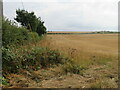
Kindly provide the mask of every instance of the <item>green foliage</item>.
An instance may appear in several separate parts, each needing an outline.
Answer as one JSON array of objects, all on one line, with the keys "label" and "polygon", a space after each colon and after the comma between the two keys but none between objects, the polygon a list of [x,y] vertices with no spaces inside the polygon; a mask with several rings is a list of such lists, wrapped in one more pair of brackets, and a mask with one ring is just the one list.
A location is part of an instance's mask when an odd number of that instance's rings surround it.
[{"label": "green foliage", "polygon": [[36,32],[40,35],[44,34],[45,32],[46,34],[46,27],[44,26],[44,22],[41,22],[40,18],[39,21],[38,26]]},{"label": "green foliage", "polygon": [[47,48],[34,47],[34,48],[29,49],[31,50],[27,49],[22,49],[22,48],[18,50],[17,49],[13,50],[8,49],[4,48],[2,48],[2,52],[3,66],[3,72],[4,74],[8,72],[11,73],[15,73],[19,71],[19,69],[26,69],[31,70],[29,69],[35,70],[42,68],[47,68],[53,65],[55,65],[63,63],[63,62],[65,59],[66,58],[62,58],[62,57],[58,51],[51,50]]},{"label": "green foliage", "polygon": [[[3,31],[2,36],[3,34],[2,40],[3,44],[2,53],[2,61],[3,61],[2,63],[4,72],[13,72],[11,73],[17,72],[17,69],[22,67],[21,62],[22,64],[22,60],[25,61],[23,60],[30,59],[31,61],[31,56],[32,58],[31,54],[29,54],[25,51],[27,53],[20,53],[19,50],[17,51],[18,53],[13,52],[17,50],[16,47],[26,44],[31,43],[33,43],[39,40],[40,40],[41,37],[35,32],[30,32],[26,29],[22,27],[18,27],[16,24],[9,20],[4,18],[3,21]],[[32,57],[35,58],[35,56]]]},{"label": "green foliage", "polygon": [[64,58],[62,58],[59,52],[54,50],[51,50],[47,49],[46,52],[44,52],[42,53],[40,58],[40,62],[43,67],[49,67],[54,64],[56,65],[62,63],[63,63]]},{"label": "green foliage", "polygon": [[0,81],[2,81],[2,83],[0,84],[5,85],[9,85],[8,80],[3,77],[0,77]]},{"label": "green foliage", "polygon": [[17,11],[16,9],[16,13],[17,15],[15,19],[17,22],[22,23],[20,24],[28,29],[34,31],[32,32],[36,32],[40,35],[44,34],[45,32],[46,34],[46,27],[44,26],[44,22],[40,19],[42,18],[37,18],[35,14],[33,13],[35,12],[30,12],[30,13],[27,11],[18,9]]},{"label": "green foliage", "polygon": [[[35,32],[31,32],[27,30],[27,29],[23,27],[19,27],[13,22],[9,20],[4,18],[3,21],[3,36],[2,41],[3,39],[2,56],[3,73],[4,74],[11,73],[15,73],[19,71],[21,69],[32,69],[36,70],[41,68],[45,68],[62,63],[63,63],[64,60],[65,62],[65,58],[62,57],[58,51],[48,49],[48,48],[35,47],[31,47],[31,49],[19,48],[17,48],[15,47],[20,46],[28,43],[32,43],[38,41],[42,36],[41,37]],[[39,30],[41,28],[46,28],[41,26],[44,24],[42,23],[40,28],[36,28]],[[39,23],[40,25],[40,22]]]},{"label": "green foliage", "polygon": [[29,41],[33,42],[37,42],[39,40],[41,40],[39,39],[43,36],[39,36],[36,32],[30,32],[28,33],[29,37]]},{"label": "green foliage", "polygon": [[2,43],[4,47],[7,46],[14,44],[15,45],[16,44],[21,45],[25,44],[25,42],[33,41],[37,41],[39,38],[38,34],[34,32],[30,32],[26,29],[22,27],[18,27],[15,23],[9,20],[4,18],[3,21],[3,26],[2,39]]},{"label": "green foliage", "polygon": [[[2,49],[2,63],[3,71],[6,71],[7,70],[9,72],[15,72],[16,70],[17,65],[16,67],[17,64],[17,61],[15,59],[16,55],[11,51],[9,49],[3,48]],[[7,72],[3,72],[5,73]]]}]

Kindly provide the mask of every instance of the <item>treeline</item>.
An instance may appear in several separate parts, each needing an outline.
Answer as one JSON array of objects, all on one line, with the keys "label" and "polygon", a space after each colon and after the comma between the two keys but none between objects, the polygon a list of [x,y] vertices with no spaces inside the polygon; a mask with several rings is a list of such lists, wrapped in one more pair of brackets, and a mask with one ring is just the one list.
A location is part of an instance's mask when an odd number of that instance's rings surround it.
[{"label": "treeline", "polygon": [[110,34],[114,33],[112,34],[116,33],[120,33],[116,31],[117,32],[113,31],[98,31],[93,33],[104,34],[109,34],[112,33]]}]

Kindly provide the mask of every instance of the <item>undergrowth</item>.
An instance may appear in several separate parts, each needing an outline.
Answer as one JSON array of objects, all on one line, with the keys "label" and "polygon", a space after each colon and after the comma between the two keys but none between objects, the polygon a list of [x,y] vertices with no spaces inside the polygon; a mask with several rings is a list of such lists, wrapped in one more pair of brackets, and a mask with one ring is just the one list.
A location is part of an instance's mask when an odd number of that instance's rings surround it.
[{"label": "undergrowth", "polygon": [[63,71],[64,69],[65,73],[71,73],[83,75],[83,71],[88,68],[82,66],[79,64],[75,63],[72,61],[68,62],[66,62],[63,66]]},{"label": "undergrowth", "polygon": [[35,47],[34,47],[30,49],[22,49],[22,48],[18,51],[14,52],[16,51],[13,52],[12,50],[4,48],[2,48],[3,65],[3,72],[4,74],[8,72],[11,73],[15,73],[19,72],[20,69],[31,69],[36,70],[42,68],[47,68],[53,65],[61,64],[65,63],[66,59],[69,59],[67,58],[62,57],[62,55],[60,55],[59,51],[51,50],[47,48]]}]

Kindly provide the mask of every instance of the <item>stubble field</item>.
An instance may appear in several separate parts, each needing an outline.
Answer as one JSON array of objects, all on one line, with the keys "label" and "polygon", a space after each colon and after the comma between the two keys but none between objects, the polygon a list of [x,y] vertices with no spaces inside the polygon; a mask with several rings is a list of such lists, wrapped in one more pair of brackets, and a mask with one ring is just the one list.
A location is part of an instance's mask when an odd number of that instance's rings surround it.
[{"label": "stubble field", "polygon": [[53,49],[57,49],[61,51],[65,54],[68,55],[68,56],[73,58],[79,62],[80,62],[85,59],[89,59],[90,61],[90,58],[95,57],[93,58],[98,57],[105,58],[110,57],[110,58],[115,57],[113,58],[118,57],[118,35],[116,34],[92,34],[94,35],[89,34],[86,34],[82,35],[47,35],[45,39],[46,40],[42,40],[44,41],[40,43],[44,45],[42,46],[46,46],[49,47]]},{"label": "stubble field", "polygon": [[[84,67],[87,68],[81,75],[86,79],[81,80],[75,79],[73,80],[73,85],[70,86],[74,87],[86,87],[104,88],[117,87],[118,75],[117,76],[118,68],[118,34],[92,34],[72,35],[67,35],[61,34],[63,35],[47,35],[45,39],[41,42],[41,45],[44,46],[49,47],[49,48],[61,51],[62,54],[70,58],[74,61],[74,63]],[[49,79],[47,82],[46,80],[48,87],[50,83],[50,86],[55,87],[58,85],[54,84],[56,85],[51,85]],[[82,81],[85,83],[83,84],[79,83],[79,82],[74,86],[74,82],[76,82],[78,81]],[[69,80],[68,77],[66,75],[66,80],[70,81]],[[65,87],[64,85],[66,84],[63,84],[64,88]],[[75,76],[73,77],[77,77],[79,76]],[[64,81],[61,83],[65,83]],[[72,76],[71,78],[73,78]],[[69,83],[68,81],[67,83]]]}]

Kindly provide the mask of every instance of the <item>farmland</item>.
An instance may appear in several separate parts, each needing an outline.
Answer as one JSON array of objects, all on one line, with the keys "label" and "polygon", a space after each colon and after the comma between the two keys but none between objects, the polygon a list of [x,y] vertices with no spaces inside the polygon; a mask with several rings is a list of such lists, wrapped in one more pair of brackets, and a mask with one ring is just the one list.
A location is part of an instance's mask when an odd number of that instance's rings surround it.
[{"label": "farmland", "polygon": [[[82,78],[79,76],[71,76],[71,79],[69,76],[65,76],[66,81],[62,81],[62,83],[67,83],[69,87],[68,81],[71,80],[73,81],[71,87],[78,87],[82,86],[87,87],[93,87],[97,88],[104,87],[117,87],[117,80],[118,58],[118,34],[85,34],[83,35],[47,35],[45,39],[41,42],[41,45],[44,46],[48,47],[54,50],[58,50],[62,52],[61,53],[68,57],[72,58],[75,63],[87,68],[84,72]],[[49,85],[49,83],[51,87],[55,87],[58,85],[59,88],[59,84],[55,85],[53,84],[51,85],[49,80],[48,80],[44,83],[48,83],[45,85]],[[82,79],[83,81],[84,85],[80,85],[79,81],[83,82],[81,81]],[[80,79],[76,79],[72,80],[72,79],[73,78],[77,78],[79,77]],[[77,82],[76,86],[74,86],[74,83]],[[67,87],[65,86],[63,85],[63,87]],[[85,81],[88,80],[88,82]]]},{"label": "farmland", "polygon": [[105,53],[110,54],[117,55],[118,45],[118,38],[117,34],[96,34],[92,35],[88,34],[89,35],[84,34],[86,35],[47,35],[47,39],[52,40],[48,43],[53,44],[54,44],[54,48],[59,48],[57,49],[63,48],[61,49],[73,48],[79,50],[81,50],[87,52],[94,53],[92,52],[99,53]]},{"label": "farmland", "polygon": [[118,12],[116,3],[119,3],[115,0],[110,0],[110,2],[107,0],[104,2],[100,0],[95,1],[95,0],[90,1],[86,0],[82,1],[74,0],[54,0],[50,1],[46,0],[44,2],[41,0],[37,3],[35,0],[31,0],[31,2],[27,2],[23,0],[16,2],[10,2],[6,0],[2,2],[2,8],[4,5],[4,10],[2,10],[1,21],[1,31],[2,29],[1,36],[2,34],[1,43],[1,65],[0,87],[3,89],[29,89],[36,88],[40,89],[45,88],[55,88],[60,89],[64,88],[69,90],[69,88],[82,89],[86,89],[88,88],[92,90],[100,88],[101,89],[105,88],[110,89],[115,89],[119,88],[120,84],[119,72],[119,53],[120,55],[118,44],[120,31],[119,33],[118,29],[117,20]]},{"label": "farmland", "polygon": [[[118,81],[118,35],[116,34],[79,34],[75,35],[73,34],[69,35],[65,34],[66,35],[60,34],[50,34],[52,35],[46,34],[43,39],[35,43],[34,43],[27,45],[21,46],[22,49],[28,50],[35,47],[46,47],[50,49],[50,50],[54,50],[59,51],[62,56],[62,58],[69,58],[66,63],[57,65],[58,66],[54,65],[53,66],[46,69],[44,68],[38,69],[37,71],[31,70],[25,71],[27,70],[22,70],[22,74],[11,74],[7,75],[7,78],[9,78],[11,86],[7,86],[12,88],[15,87],[30,87],[34,88],[38,87],[43,88],[117,88]],[[54,57],[54,55],[51,56]],[[70,58],[71,61],[69,61]]]}]

